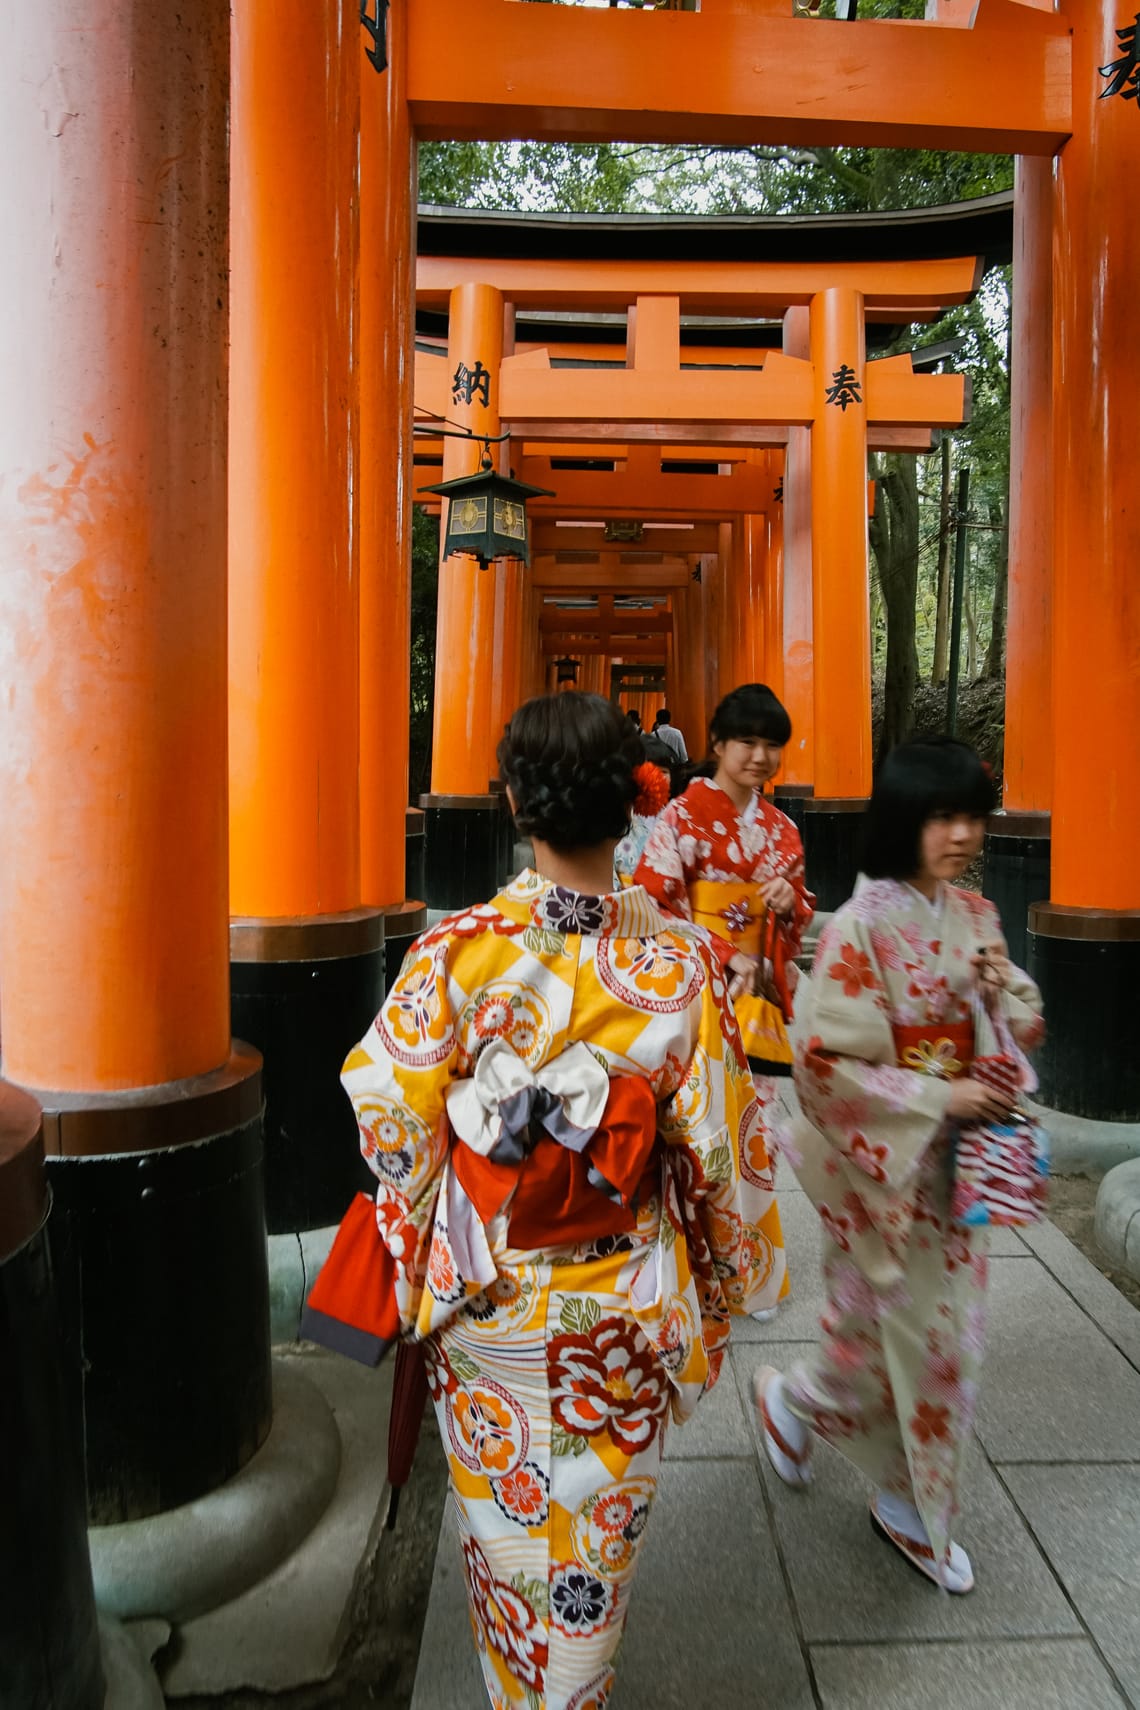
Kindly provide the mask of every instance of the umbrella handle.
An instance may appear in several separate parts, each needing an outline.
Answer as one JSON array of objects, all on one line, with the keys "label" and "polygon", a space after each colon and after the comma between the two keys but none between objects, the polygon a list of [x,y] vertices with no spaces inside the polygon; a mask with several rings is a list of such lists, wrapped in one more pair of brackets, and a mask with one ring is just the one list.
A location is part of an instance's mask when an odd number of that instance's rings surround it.
[{"label": "umbrella handle", "polygon": [[399,1503],[399,1493],[410,1477],[429,1392],[424,1346],[421,1341],[402,1341],[397,1345],[388,1438],[388,1478],[391,1494],[387,1518],[387,1529],[394,1529]]}]

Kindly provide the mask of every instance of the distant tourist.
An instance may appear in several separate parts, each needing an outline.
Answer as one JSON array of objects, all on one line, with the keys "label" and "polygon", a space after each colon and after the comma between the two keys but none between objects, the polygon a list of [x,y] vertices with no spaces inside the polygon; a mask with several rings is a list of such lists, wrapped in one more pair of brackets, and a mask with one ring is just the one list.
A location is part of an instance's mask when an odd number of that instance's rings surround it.
[{"label": "distant tourist", "polygon": [[672,724],[669,708],[662,707],[656,713],[654,725],[654,733],[671,748],[681,764],[687,763],[689,756],[682,732]]},{"label": "distant tourist", "polygon": [[784,1376],[767,1367],[755,1374],[754,1389],[766,1453],[778,1474],[793,1487],[809,1483],[812,1434],[829,1442],[874,1481],[871,1515],[875,1529],[927,1577],[954,1593],[967,1593],[975,1583],[968,1555],[952,1540],[964,1457],[974,1418],[985,1322],[988,1231],[951,1217],[956,1125],[1003,1121],[1015,1095],[970,1076],[982,1056],[1026,1089],[1036,1084],[1022,1051],[1042,1035],[1039,994],[1031,979],[1009,962],[994,905],[954,884],[982,847],[994,787],[973,750],[948,738],[906,743],[888,755],[875,781],[867,817],[863,879],[822,933],[809,988],[797,1006],[795,1082],[803,1112],[785,1152],[822,1219],[827,1303],[820,1351]]}]

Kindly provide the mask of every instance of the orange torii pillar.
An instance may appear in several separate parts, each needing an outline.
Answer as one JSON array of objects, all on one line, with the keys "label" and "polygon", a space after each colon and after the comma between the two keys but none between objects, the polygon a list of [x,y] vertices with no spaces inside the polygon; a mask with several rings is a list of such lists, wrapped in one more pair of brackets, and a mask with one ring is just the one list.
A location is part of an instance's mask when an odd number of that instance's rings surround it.
[{"label": "orange torii pillar", "polygon": [[784,700],[783,612],[783,540],[784,514],[782,498],[783,458],[779,452],[770,453],[767,465],[771,482],[772,497],[766,512],[765,573],[762,594],[764,613],[764,651],[761,675],[779,699]]},{"label": "orange torii pillar", "polygon": [[702,601],[705,624],[704,682],[705,690],[706,724],[710,723],[722,695],[719,653],[720,649],[720,613],[723,590],[721,557],[719,552],[701,555]]},{"label": "orange torii pillar", "polygon": [[0,414],[0,647],[4,655],[0,941],[4,1074],[39,1099],[54,1205],[55,1265],[67,1347],[81,1378],[90,1515],[99,1524],[140,1518],[199,1498],[235,1474],[267,1436],[271,1417],[267,1272],[262,1214],[260,1057],[231,1039],[228,983],[226,833],[226,476],[228,0],[205,0],[184,14],[173,53],[168,11],[101,0],[41,0],[7,9],[0,156],[6,224],[0,263],[0,368],[6,379]]},{"label": "orange torii pillar", "polygon": [[[406,101],[409,0],[396,0],[387,10],[386,70],[378,70],[375,43],[366,29],[359,32],[361,95],[360,142],[360,299],[359,340],[360,475],[357,484],[360,536],[359,649],[360,752],[359,759],[361,901],[385,916],[385,983],[390,985],[412,940],[427,922],[422,900],[422,817],[408,808],[408,755],[410,710],[411,506],[416,220],[416,153]],[[416,831],[408,836],[409,816]]]},{"label": "orange torii pillar", "polygon": [[721,700],[740,682],[738,653],[739,635],[739,583],[741,575],[742,544],[739,525],[726,521],[718,525],[716,628],[716,702]]},{"label": "orange torii pillar", "polygon": [[355,195],[361,56],[359,14],[353,0],[318,7],[296,0],[271,8],[246,2],[234,10],[231,171],[230,548],[230,804],[232,989],[235,1026],[265,1054],[267,1219],[272,1234],[338,1222],[361,1179],[352,1114],[337,1085],[342,1056],[367,1027],[383,996],[383,916],[361,902],[359,767],[360,752],[358,562],[352,483],[360,465],[352,342],[357,274]]},{"label": "orange torii pillar", "polygon": [[502,881],[512,875],[515,829],[503,785],[497,774],[497,762],[493,751],[520,702],[520,619],[522,610],[524,565],[521,559],[506,556],[495,564],[493,661],[492,770],[489,780],[490,793],[496,796],[500,810],[500,856],[498,876]]},{"label": "orange torii pillar", "polygon": [[834,909],[850,895],[856,877],[861,816],[871,786],[871,703],[867,515],[867,455],[864,306],[862,294],[848,287],[832,287],[814,296],[809,310],[815,395],[811,445],[813,634],[815,773],[813,796],[804,803],[805,849],[809,883],[821,909]]},{"label": "orange torii pillar", "polygon": [[[782,637],[782,696],[791,720],[792,733],[775,793],[783,809],[804,829],[804,801],[814,793],[814,672],[813,668],[811,427],[791,426],[788,431],[782,482],[778,483],[782,521],[782,627],[770,631],[774,638]],[[787,354],[807,360],[811,354],[809,309],[797,306],[785,312],[783,349]]]},{"label": "orange torii pillar", "polygon": [[1015,163],[1014,242],[1011,371],[1010,492],[1003,808],[991,818],[986,838],[983,890],[999,908],[1011,955],[1018,966],[1026,966],[1028,905],[1049,896],[1052,775],[1050,610],[1053,567],[1052,266],[1053,163],[1048,159],[1021,157]]},{"label": "orange torii pillar", "polygon": [[[500,732],[493,722],[497,709],[494,685],[496,587],[502,568],[494,564],[483,570],[470,556],[442,557],[439,571],[431,789],[419,802],[425,813],[425,891],[429,907],[452,908],[482,901],[498,890],[501,864],[501,804],[489,781],[498,774],[494,752]],[[504,303],[501,291],[472,282],[456,287],[450,294],[448,349],[448,421],[494,437],[500,433],[498,390],[504,338]],[[446,482],[478,471],[483,448],[449,436],[443,439],[443,477]],[[443,501],[441,540],[446,536],[447,499]]]},{"label": "orange torii pillar", "polygon": [[1140,391],[1132,374],[1140,261],[1140,224],[1133,215],[1140,113],[1098,68],[1114,63],[1128,72],[1127,48],[1114,33],[1125,19],[1110,0],[1079,0],[1068,14],[1073,24],[1073,134],[1056,159],[1054,219],[1054,543],[1052,601],[1052,836],[1050,898],[1030,908],[1029,963],[1044,995],[1049,1032],[1038,1062],[1043,1100],[1080,1116],[1133,1121],[1140,1119],[1140,1055],[1135,1046],[1136,991],[1140,985],[1140,612],[1140,493],[1134,464],[1140,439]]}]

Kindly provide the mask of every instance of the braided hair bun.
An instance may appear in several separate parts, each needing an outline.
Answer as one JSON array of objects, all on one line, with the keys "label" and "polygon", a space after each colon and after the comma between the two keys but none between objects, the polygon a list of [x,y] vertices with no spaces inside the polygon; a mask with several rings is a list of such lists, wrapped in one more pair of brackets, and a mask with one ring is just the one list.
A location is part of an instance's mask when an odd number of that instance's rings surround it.
[{"label": "braided hair bun", "polygon": [[644,757],[640,736],[617,705],[597,694],[571,690],[526,701],[514,714],[497,749],[501,777],[514,799],[516,824],[521,835],[540,839],[561,853],[591,847],[610,839],[619,839],[628,831],[631,806],[638,789],[632,774]]}]

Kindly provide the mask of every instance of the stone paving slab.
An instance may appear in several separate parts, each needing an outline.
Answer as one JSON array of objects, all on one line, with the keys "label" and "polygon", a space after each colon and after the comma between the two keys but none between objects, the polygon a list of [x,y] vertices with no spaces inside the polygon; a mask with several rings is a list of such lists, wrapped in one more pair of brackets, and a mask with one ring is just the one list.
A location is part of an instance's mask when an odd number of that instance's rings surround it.
[{"label": "stone paving slab", "polygon": [[996,1463],[1047,1461],[1140,1461],[1140,1374],[1043,1265],[997,1258],[992,1264],[987,1343],[977,1430],[989,1457]]},{"label": "stone paving slab", "polygon": [[[814,1478],[809,1491],[791,1491],[772,1473],[756,1436],[780,1546],[807,1641],[897,1641],[1079,1634],[1082,1629],[1016,1510],[976,1442],[969,1453],[958,1539],[971,1555],[978,1583],[975,1593],[961,1598],[940,1594],[872,1531],[868,1514],[869,1482],[836,1452],[818,1444],[813,1457]],[[741,1394],[746,1396],[754,1363],[752,1349],[731,1352]],[[779,1350],[785,1364],[812,1351],[807,1344]]]},{"label": "stone paving slab", "polygon": [[1133,1365],[1140,1370],[1140,1315],[1132,1305],[1053,1223],[1047,1221],[1023,1231],[1021,1236],[1028,1248]]},{"label": "stone paving slab", "polygon": [[702,1400],[695,1416],[684,1425],[669,1423],[664,1458],[670,1460],[737,1458],[750,1461],[754,1451],[754,1440],[735,1385],[726,1366],[718,1383]]},{"label": "stone paving slab", "polygon": [[1140,1466],[1103,1466],[1009,1467],[1003,1474],[1006,1484],[1056,1570],[1066,1590],[1122,1686],[1133,1701],[1140,1704]]},{"label": "stone paving slab", "polygon": [[[770,1536],[755,1461],[673,1462],[665,1467],[632,1598],[626,1633],[618,1661],[612,1710],[726,1710],[735,1705],[777,1710],[811,1710],[813,1699],[777,1555]],[[727,1390],[732,1382],[727,1370],[722,1381]]]},{"label": "stone paving slab", "polygon": [[1013,1706],[1036,1710],[1121,1710],[1123,1701],[1089,1642],[1055,1640],[1033,1643],[938,1644],[893,1646],[852,1646],[813,1648],[812,1661],[824,1710],[918,1710],[918,1706],[953,1706],[960,1710],[1012,1710]]}]

